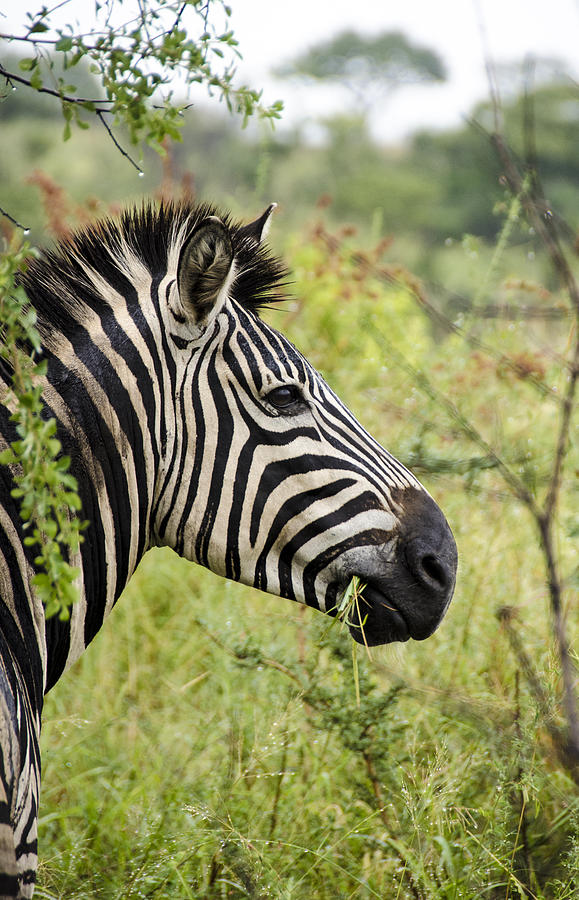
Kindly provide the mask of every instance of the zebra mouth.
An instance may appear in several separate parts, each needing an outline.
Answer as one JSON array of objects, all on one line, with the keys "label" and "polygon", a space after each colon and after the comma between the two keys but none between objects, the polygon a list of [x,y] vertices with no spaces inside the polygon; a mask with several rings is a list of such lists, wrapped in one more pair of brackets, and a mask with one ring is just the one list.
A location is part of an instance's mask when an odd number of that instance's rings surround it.
[{"label": "zebra mouth", "polygon": [[346,620],[351,634],[356,642],[370,646],[380,645],[395,642],[407,642],[411,636],[409,627],[401,612],[387,595],[375,584],[371,582],[365,584],[357,602],[353,604],[348,613]]}]

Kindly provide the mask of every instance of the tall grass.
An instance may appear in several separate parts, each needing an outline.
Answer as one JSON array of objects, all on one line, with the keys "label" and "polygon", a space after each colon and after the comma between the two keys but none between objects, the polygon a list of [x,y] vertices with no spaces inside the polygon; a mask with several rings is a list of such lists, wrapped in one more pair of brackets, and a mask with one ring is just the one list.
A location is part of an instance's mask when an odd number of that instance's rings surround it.
[{"label": "tall grass", "polygon": [[[381,256],[384,247],[362,253],[353,235],[329,235],[320,226],[290,242],[295,298],[268,319],[289,334],[380,441],[415,468],[448,515],[459,545],[460,565],[456,597],[439,631],[427,641],[352,653],[349,635],[317,613],[222,580],[161,550],[149,553],[93,646],[47,698],[44,721],[39,896],[45,898],[345,898],[472,898],[569,900],[579,894],[579,804],[576,775],[556,744],[566,727],[559,654],[553,640],[543,554],[532,517],[504,480],[503,465],[538,498],[549,484],[570,333],[567,324],[481,318],[463,309],[443,334],[440,320],[424,316],[423,288]],[[499,258],[470,240],[460,252],[452,246],[438,262],[444,281],[456,276],[456,263],[463,265],[462,282],[482,304],[479,285],[504,304],[542,296],[545,305],[562,303],[540,257],[528,259],[529,230],[523,223],[509,225],[515,249],[504,240]],[[575,444],[564,469],[555,530],[570,642],[577,635],[576,500],[571,476],[579,465]],[[452,299],[441,297],[437,308],[452,316]]]}]

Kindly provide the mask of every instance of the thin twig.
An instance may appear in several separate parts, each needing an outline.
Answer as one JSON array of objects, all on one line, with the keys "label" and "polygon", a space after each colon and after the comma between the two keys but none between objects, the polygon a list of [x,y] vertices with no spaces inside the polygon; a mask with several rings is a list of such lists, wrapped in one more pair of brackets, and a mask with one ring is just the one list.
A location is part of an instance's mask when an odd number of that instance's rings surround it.
[{"label": "thin twig", "polygon": [[[560,283],[568,297],[575,316],[575,335],[571,361],[567,367],[568,377],[561,407],[561,414],[555,448],[551,477],[542,509],[530,495],[531,504],[522,496],[538,527],[541,547],[545,561],[548,587],[553,618],[553,629],[560,660],[563,685],[563,701],[568,728],[567,754],[575,771],[579,768],[579,718],[575,693],[576,670],[571,659],[562,606],[562,581],[559,571],[553,533],[561,488],[564,464],[570,442],[571,421],[574,409],[579,373],[579,287],[561,245],[557,220],[544,198],[537,170],[534,136],[534,117],[530,111],[530,96],[526,98],[525,135],[529,156],[525,165],[526,175],[522,176],[504,137],[500,102],[494,78],[490,55],[486,53],[489,87],[494,113],[495,131],[489,138],[504,172],[504,178],[513,196],[519,198],[528,220],[545,250]],[[527,82],[531,73],[528,68]]]},{"label": "thin twig", "polygon": [[535,664],[525,647],[524,642],[515,626],[516,618],[516,609],[508,606],[503,606],[496,611],[496,615],[508,639],[512,651],[524,676],[551,739],[555,753],[564,767],[569,771],[575,782],[579,784],[579,769],[577,768],[568,744],[568,738],[554,720],[552,706],[548,693],[541,680]]},{"label": "thin twig", "polygon": [[[175,31],[179,24],[183,14],[187,6],[187,2],[183,2],[178,12],[172,27],[171,31]],[[208,7],[207,9],[204,21],[204,30],[207,31],[207,23]],[[209,5],[207,3],[207,8]]]},{"label": "thin twig", "polygon": [[113,133],[110,127],[104,117],[105,110],[96,110],[96,115],[103,125],[116,148],[117,148],[123,157],[127,159],[140,175],[145,174],[141,168],[123,148],[119,143]]},{"label": "thin twig", "polygon": [[553,625],[555,637],[558,646],[562,677],[563,689],[563,700],[569,731],[566,753],[574,766],[576,772],[579,776],[579,719],[574,687],[577,673],[570,655],[570,645],[566,633],[564,612],[562,608],[562,586],[559,574],[552,532],[553,516],[547,518],[543,515],[538,521],[542,545],[547,567],[547,579],[553,617]]},{"label": "thin twig", "polygon": [[496,78],[496,69],[491,54],[485,20],[483,14],[481,0],[474,0],[474,6],[483,53],[488,86],[493,108],[495,131],[501,130],[502,121],[501,116],[502,106],[500,102],[500,96]]},{"label": "thin twig", "polygon": [[[491,142],[495,149],[504,170],[504,174],[512,194],[520,195],[522,204],[541,242],[547,251],[553,266],[561,282],[566,290],[576,313],[579,318],[579,288],[560,244],[552,213],[548,208],[540,209],[534,199],[531,191],[525,190],[523,180],[515,164],[510,151],[502,134],[496,133],[490,136]],[[536,171],[533,178],[538,181]]]},{"label": "thin twig", "polygon": [[0,215],[4,217],[10,221],[14,225],[18,228],[23,230],[24,234],[28,234],[30,230],[29,227],[23,225],[3,208],[0,205]]},{"label": "thin twig", "polygon": [[[511,190],[521,194],[522,203],[534,227],[550,258],[552,265],[570,300],[579,326],[579,286],[573,274],[560,244],[556,228],[551,217],[539,210],[530,191],[523,191],[523,181],[513,161],[502,135],[492,135],[492,140],[505,170],[505,174]],[[542,515],[546,521],[550,521],[557,502],[560,490],[563,465],[569,442],[570,427],[579,373],[579,327],[576,330],[575,345],[565,392],[562,403],[562,410],[551,481]],[[538,181],[536,174],[534,181]]]},{"label": "thin twig", "polygon": [[[60,0],[62,1],[55,4],[55,5],[49,8],[44,7],[41,13],[36,15],[36,23],[39,18],[47,19],[51,16],[57,11],[63,7],[68,5],[72,0]],[[31,23],[30,28],[34,25],[34,19]]]}]

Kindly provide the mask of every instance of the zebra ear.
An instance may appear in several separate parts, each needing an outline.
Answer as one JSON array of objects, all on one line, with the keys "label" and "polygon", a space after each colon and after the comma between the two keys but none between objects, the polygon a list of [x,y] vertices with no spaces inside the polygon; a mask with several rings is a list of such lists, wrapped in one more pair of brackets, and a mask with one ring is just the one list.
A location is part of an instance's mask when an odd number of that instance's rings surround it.
[{"label": "zebra ear", "polygon": [[177,272],[177,283],[181,307],[187,318],[197,326],[201,327],[207,324],[213,312],[218,312],[232,280],[234,255],[229,231],[221,220],[213,215],[203,220],[187,239],[181,250]]},{"label": "zebra ear", "polygon": [[274,211],[277,207],[277,203],[271,203],[259,218],[252,222],[240,228],[238,233],[241,238],[247,238],[259,245],[266,237],[269,230],[271,217]]}]

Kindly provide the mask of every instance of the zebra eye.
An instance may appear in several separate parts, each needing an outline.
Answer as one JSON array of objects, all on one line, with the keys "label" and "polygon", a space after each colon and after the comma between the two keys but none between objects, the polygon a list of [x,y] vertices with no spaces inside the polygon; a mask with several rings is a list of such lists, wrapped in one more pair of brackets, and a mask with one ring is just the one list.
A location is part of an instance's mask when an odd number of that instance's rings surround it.
[{"label": "zebra eye", "polygon": [[280,410],[287,410],[301,401],[302,397],[298,388],[294,386],[280,386],[270,391],[265,398],[271,405]]}]

